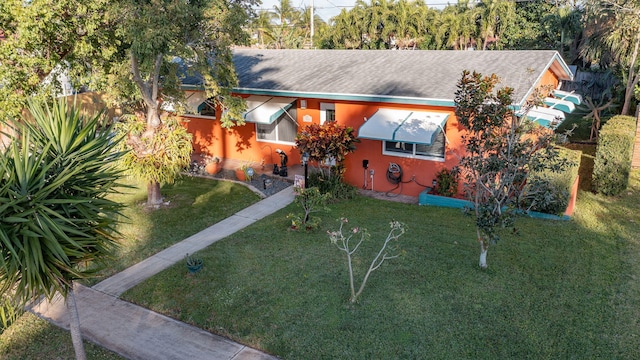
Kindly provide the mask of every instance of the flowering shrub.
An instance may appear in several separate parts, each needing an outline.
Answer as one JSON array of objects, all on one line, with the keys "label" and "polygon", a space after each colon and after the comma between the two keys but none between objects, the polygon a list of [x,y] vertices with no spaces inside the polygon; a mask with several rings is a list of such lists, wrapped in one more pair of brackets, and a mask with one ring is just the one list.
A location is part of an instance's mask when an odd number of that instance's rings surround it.
[{"label": "flowering shrub", "polygon": [[338,173],[342,175],[342,165],[347,155],[356,149],[354,144],[359,142],[353,128],[341,126],[335,122],[330,122],[323,125],[312,124],[304,128],[296,137],[296,146],[302,153],[307,152],[313,161],[321,162],[329,158],[335,160]]}]

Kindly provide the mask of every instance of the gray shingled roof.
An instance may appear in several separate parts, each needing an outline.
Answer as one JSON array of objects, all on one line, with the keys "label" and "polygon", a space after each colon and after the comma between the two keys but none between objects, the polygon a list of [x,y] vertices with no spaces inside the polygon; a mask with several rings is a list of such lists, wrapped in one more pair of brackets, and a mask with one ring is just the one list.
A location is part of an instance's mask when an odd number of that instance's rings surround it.
[{"label": "gray shingled roof", "polygon": [[515,103],[521,103],[546,69],[551,68],[562,78],[569,79],[571,75],[566,72],[567,67],[556,51],[400,51],[378,50],[273,50],[235,49],[233,58],[240,81],[239,90],[246,93],[259,92],[274,94],[282,93],[291,96],[297,94],[316,94],[320,97],[325,94],[378,96],[388,98],[410,98],[452,101],[463,69],[474,70],[486,75],[497,74],[501,79],[501,86],[513,87]]}]

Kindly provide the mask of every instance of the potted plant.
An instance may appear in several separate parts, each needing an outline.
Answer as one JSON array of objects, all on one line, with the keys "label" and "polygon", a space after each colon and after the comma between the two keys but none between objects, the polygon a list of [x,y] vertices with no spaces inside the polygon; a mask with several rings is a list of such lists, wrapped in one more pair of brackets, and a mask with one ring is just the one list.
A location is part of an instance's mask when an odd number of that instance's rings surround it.
[{"label": "potted plant", "polygon": [[251,181],[251,179],[255,173],[254,169],[248,164],[250,163],[246,163],[239,167],[236,171],[236,176],[238,180],[243,181]]},{"label": "potted plant", "polygon": [[203,264],[203,260],[187,253],[185,257],[186,266],[187,266],[189,273],[194,274],[196,273],[202,268]]},{"label": "potted plant", "polygon": [[218,173],[222,168],[221,160],[219,157],[215,156],[206,156],[204,157],[205,165],[205,171],[209,174],[214,175]]}]

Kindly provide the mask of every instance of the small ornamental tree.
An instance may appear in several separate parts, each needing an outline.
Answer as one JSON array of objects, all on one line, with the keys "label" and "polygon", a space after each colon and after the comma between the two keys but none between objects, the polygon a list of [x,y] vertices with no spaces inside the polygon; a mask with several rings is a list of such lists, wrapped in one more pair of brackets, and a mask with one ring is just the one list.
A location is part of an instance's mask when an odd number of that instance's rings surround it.
[{"label": "small ornamental tree", "polygon": [[[496,243],[499,238],[498,232],[500,228],[512,225],[515,219],[517,207],[524,195],[524,190],[530,172],[559,171],[566,165],[558,157],[552,143],[552,133],[547,129],[534,124],[523,116],[517,116],[511,108],[513,88],[500,88],[494,94],[494,89],[499,79],[495,74],[488,76],[464,71],[455,95],[456,115],[461,125],[467,130],[463,138],[466,151],[460,162],[460,167],[464,181],[466,195],[473,204],[473,212],[476,218],[477,238],[481,249],[479,265],[482,269],[487,267],[487,252],[490,244]],[[530,186],[527,191],[538,191]]]},{"label": "small ornamental tree", "polygon": [[322,194],[317,187],[312,187],[310,188],[296,188],[295,191],[296,192],[295,203],[299,205],[305,213],[302,217],[293,213],[289,214],[287,217],[292,220],[291,228],[294,229],[303,228],[307,230],[316,229],[320,224],[321,219],[318,217],[310,215],[315,212],[326,211],[330,210],[325,206],[331,197],[329,193]]},{"label": "small ornamental tree", "polygon": [[403,223],[393,220],[390,223],[390,230],[380,249],[371,262],[367,270],[357,291],[354,279],[353,263],[361,263],[358,261],[354,261],[354,255],[363,243],[370,235],[366,229],[355,227],[345,233],[344,224],[348,223],[348,218],[340,218],[340,228],[336,231],[327,231],[331,242],[340,250],[346,253],[347,267],[349,272],[350,288],[351,295],[349,301],[353,303],[357,302],[358,297],[361,295],[372,272],[378,269],[385,261],[399,257],[402,254],[397,245],[398,240],[406,231],[406,227]]},{"label": "small ornamental tree", "polygon": [[323,125],[313,124],[306,127],[296,136],[296,146],[301,153],[307,152],[313,161],[321,162],[329,158],[334,159],[336,163],[337,174],[342,175],[344,171],[343,163],[347,155],[356,150],[355,143],[359,142],[353,128],[342,126],[334,122],[328,122]]}]

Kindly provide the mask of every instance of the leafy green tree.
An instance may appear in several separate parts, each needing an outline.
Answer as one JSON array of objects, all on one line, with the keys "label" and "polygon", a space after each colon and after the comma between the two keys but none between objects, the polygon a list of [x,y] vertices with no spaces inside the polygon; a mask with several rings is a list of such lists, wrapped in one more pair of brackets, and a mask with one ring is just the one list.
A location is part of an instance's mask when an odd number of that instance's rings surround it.
[{"label": "leafy green tree", "polygon": [[273,34],[273,28],[274,26],[273,21],[275,17],[275,14],[269,11],[262,11],[258,12],[257,17],[251,19],[250,26],[252,30],[257,32],[258,38],[258,45],[263,48],[274,41]]},{"label": "leafy green tree", "polygon": [[[230,89],[237,84],[230,46],[246,42],[247,35],[242,28],[247,22],[254,0],[204,0],[194,1],[172,0],[120,0],[116,1],[96,0],[35,0],[29,1],[10,0],[0,3],[0,27],[5,35],[0,43],[0,116],[5,119],[16,118],[25,105],[27,96],[48,96],[58,84],[55,74],[65,72],[78,84],[83,84],[94,90],[107,91],[114,100],[113,106],[120,105],[127,113],[144,114],[147,127],[141,135],[128,138],[131,149],[143,158],[154,155],[148,144],[160,144],[156,133],[163,128],[162,114],[163,104],[179,113],[186,107],[180,80],[186,75],[197,76],[208,97],[222,109],[220,119],[223,126],[229,127],[242,120],[243,100],[230,96]],[[148,178],[149,188],[148,204],[161,203],[160,184],[157,178]],[[176,167],[172,166],[165,170],[171,172]],[[174,177],[169,173],[165,178]]]},{"label": "leafy green tree", "polygon": [[[106,88],[124,103],[128,103],[137,115],[144,114],[145,124],[144,131],[137,125],[131,125],[138,131],[129,133],[127,144],[141,166],[153,167],[146,170],[133,171],[148,183],[147,205],[156,205],[162,202],[160,187],[163,182],[175,179],[181,165],[185,165],[183,156],[166,156],[188,140],[177,127],[163,123],[161,116],[164,104],[168,104],[179,113],[184,110],[185,99],[181,86],[181,78],[186,75],[196,76],[209,99],[223,110],[219,116],[223,127],[232,127],[237,121],[242,122],[243,101],[239,98],[230,96],[231,87],[238,85],[230,48],[231,44],[244,42],[249,39],[241,27],[247,23],[249,6],[254,3],[250,0],[222,0],[184,1],[180,0],[150,1],[121,0],[111,8],[111,15],[119,19],[117,26],[120,54],[119,62],[108,69],[105,77],[114,81]],[[167,142],[167,138],[176,142]]]},{"label": "leafy green tree", "polygon": [[340,14],[333,18],[334,25],[333,25],[330,43],[329,47],[333,48],[350,49],[361,49],[363,45],[363,37],[366,32],[364,28],[363,19],[364,10],[360,7],[364,4],[359,0],[358,0],[354,8],[350,11],[343,9],[341,10]]},{"label": "leafy green tree", "polygon": [[279,4],[274,6],[274,17],[279,20],[278,24],[274,27],[273,32],[275,39],[275,46],[277,49],[290,48],[301,48],[304,43],[305,34],[304,27],[306,26],[304,21],[302,12],[293,7],[290,0],[280,0]]},{"label": "leafy green tree", "polygon": [[5,0],[0,3],[0,32],[3,36],[0,41],[0,109],[0,122],[19,118],[22,110],[26,107],[28,97],[38,96],[44,99],[55,93],[63,92],[58,77],[64,74],[84,74],[96,58],[110,58],[114,48],[109,45],[114,43],[113,34],[105,30],[113,19],[104,15],[109,2],[105,0]]},{"label": "leafy green tree", "polygon": [[66,100],[62,99],[50,106],[39,102],[30,103],[29,108],[34,120],[15,124],[18,134],[0,157],[0,234],[0,289],[4,294],[12,290],[20,304],[44,296],[50,300],[57,292],[66,298],[71,317],[70,327],[77,359],[85,359],[73,289],[74,281],[91,277],[94,272],[87,265],[92,262],[108,258],[116,245],[115,228],[121,205],[109,199],[108,195],[117,191],[119,175],[113,164],[122,154],[113,150],[120,140],[112,136],[112,129],[101,120],[101,113],[91,118],[82,118],[77,107],[68,108]]},{"label": "leafy green tree", "polygon": [[[548,14],[544,18],[544,22],[548,23],[549,30],[552,34],[551,37],[556,39],[557,47],[558,51],[564,55],[568,55],[567,58],[575,58],[577,55],[576,45],[572,46],[572,44],[577,44],[576,37],[582,32],[582,22],[583,12],[580,7],[573,4],[567,3],[555,7],[554,11]],[[570,52],[566,52],[567,48],[569,48]]]},{"label": "leafy green tree", "polygon": [[437,38],[437,27],[440,11],[429,7],[421,0],[414,2],[418,8],[417,12],[416,31],[418,35],[417,43],[420,49],[431,49],[435,50],[438,49]]},{"label": "leafy green tree", "polygon": [[640,4],[636,2],[631,2],[619,0],[607,0],[603,1],[588,1],[587,12],[589,21],[598,23],[599,25],[581,51],[585,56],[587,60],[602,62],[603,58],[610,58],[624,69],[626,73],[624,77],[626,80],[624,100],[621,112],[622,115],[628,115],[631,110],[635,88],[640,81]]},{"label": "leafy green tree", "polygon": [[444,45],[444,49],[464,50],[468,49],[472,44],[479,37],[479,33],[476,20],[479,12],[478,8],[470,6],[469,0],[459,0],[457,4],[446,7],[442,12],[440,18],[439,42]]},{"label": "leafy green tree", "polygon": [[518,25],[509,27],[505,30],[504,38],[505,48],[510,49],[549,49],[554,48],[555,39],[551,37],[551,33],[548,29],[545,22],[541,20],[553,13],[554,5],[546,0],[537,0],[537,1],[515,2],[515,15],[514,24]]},{"label": "leafy green tree", "polygon": [[[460,162],[461,173],[465,183],[465,191],[467,198],[471,201],[476,221],[477,237],[481,249],[479,265],[482,269],[487,267],[486,257],[489,246],[499,240],[499,229],[513,224],[530,173],[539,173],[543,171],[558,172],[565,166],[558,158],[552,142],[552,133],[543,128],[532,123],[524,116],[518,117],[511,108],[513,88],[501,88],[494,92],[495,87],[499,80],[496,74],[489,76],[464,71],[455,95],[456,108],[455,112],[459,122],[467,132],[463,139],[465,146],[465,153]],[[537,189],[528,189],[534,193]]]}]

